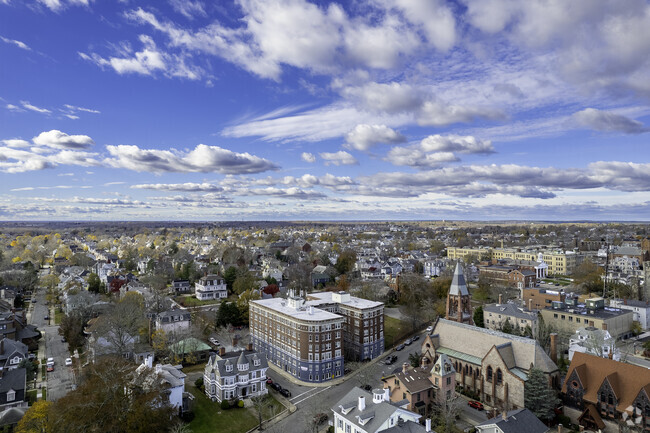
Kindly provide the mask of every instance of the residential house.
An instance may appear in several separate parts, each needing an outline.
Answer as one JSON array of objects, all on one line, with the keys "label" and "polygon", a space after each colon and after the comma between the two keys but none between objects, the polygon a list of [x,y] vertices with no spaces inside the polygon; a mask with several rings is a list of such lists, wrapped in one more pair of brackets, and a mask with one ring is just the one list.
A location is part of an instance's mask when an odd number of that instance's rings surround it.
[{"label": "residential house", "polygon": [[34,325],[27,324],[24,310],[13,309],[13,310],[0,313],[0,338],[7,338],[21,342],[27,345],[32,350],[36,350],[38,346],[38,340],[41,336],[41,334]]},{"label": "residential house", "polygon": [[426,419],[426,427],[419,424],[421,415],[410,411],[398,403],[391,403],[386,395],[388,390],[374,389],[371,394],[355,386],[331,408],[334,416],[333,425],[335,433],[375,433],[379,432],[394,433],[418,433],[431,432],[431,419]]},{"label": "residential house", "polygon": [[185,338],[170,345],[169,348],[179,362],[183,362],[189,364],[193,364],[202,362],[208,359],[209,353],[212,348],[199,339],[192,337]]},{"label": "residential house", "polygon": [[190,328],[191,320],[191,314],[188,310],[180,309],[173,310],[165,311],[156,315],[155,320],[155,326],[157,330],[161,330],[168,334],[177,334]]},{"label": "residential house", "polygon": [[621,356],[620,349],[616,347],[615,340],[611,336],[608,331],[602,329],[598,329],[594,327],[584,327],[579,329],[572,336],[569,341],[569,360],[572,360],[573,356],[576,352],[587,353],[597,356],[613,359],[618,362]]},{"label": "residential house", "polygon": [[19,341],[15,341],[8,338],[3,338],[0,342],[0,370],[8,370],[17,368],[21,361],[28,358],[28,346]]},{"label": "residential house", "polygon": [[556,384],[559,379],[559,369],[536,340],[504,333],[444,319],[439,319],[435,324],[432,332],[424,338],[421,347],[423,357],[432,365],[442,353],[447,355],[453,363],[457,383],[464,388],[478,394],[483,402],[498,408],[524,408],[524,385],[531,367],[536,367],[543,371],[551,384]]},{"label": "residential house", "polygon": [[257,396],[267,394],[266,381],[266,372],[268,365],[264,356],[260,356],[257,352],[250,350],[226,353],[225,349],[221,349],[219,354],[214,354],[210,356],[204,370],[204,385],[206,395],[214,401],[219,401]]},{"label": "residential house", "polygon": [[192,293],[192,289],[189,280],[174,280],[172,283],[173,289],[176,295],[187,294]]},{"label": "residential house", "polygon": [[641,326],[644,331],[650,330],[650,301],[641,301],[630,299],[615,299],[610,301],[610,307],[631,311],[633,312],[633,320],[640,323]]},{"label": "residential house", "polygon": [[0,411],[3,411],[13,407],[27,408],[28,404],[25,400],[26,396],[26,370],[23,368],[19,368],[15,369],[5,370],[0,371]]},{"label": "residential house", "polygon": [[533,414],[529,409],[524,408],[509,411],[481,423],[476,426],[476,433],[547,433],[550,429]]},{"label": "residential house", "polygon": [[198,280],[195,284],[195,294],[197,299],[202,300],[214,300],[227,298],[228,295],[226,282],[223,278],[216,275],[207,275]]},{"label": "residential house", "polygon": [[576,352],[570,364],[562,388],[565,412],[572,420],[590,430],[600,430],[606,433],[619,431],[619,421],[633,428],[638,428],[645,432],[650,431],[650,369],[584,353]]},{"label": "residential house", "polygon": [[456,378],[456,372],[451,361],[445,354],[441,354],[433,366],[424,364],[420,367],[413,368],[410,364],[404,363],[401,371],[381,378],[385,389],[389,391],[390,402],[403,404],[406,400],[409,403],[404,406],[407,410],[429,417],[434,405],[441,407],[445,402],[455,396]]},{"label": "residential house", "polygon": [[[192,399],[191,394],[185,392],[185,379],[187,375],[181,371],[183,365],[157,364],[156,363],[154,373],[162,385],[166,388],[166,392],[169,398],[169,404],[180,414],[189,409],[188,404],[188,400]],[[153,356],[148,356],[136,370],[137,373],[143,373],[145,368],[153,369]]]}]

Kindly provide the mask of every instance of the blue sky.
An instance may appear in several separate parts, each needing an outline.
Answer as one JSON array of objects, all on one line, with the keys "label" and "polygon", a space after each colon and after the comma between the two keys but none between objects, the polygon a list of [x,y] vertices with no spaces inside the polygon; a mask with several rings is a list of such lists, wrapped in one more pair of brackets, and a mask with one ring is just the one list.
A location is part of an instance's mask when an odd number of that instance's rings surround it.
[{"label": "blue sky", "polygon": [[647,1],[445,0],[372,0],[336,3],[299,0],[244,0],[234,1],[0,0],[0,220],[287,220],[422,219],[647,220],[650,212],[650,5]]}]

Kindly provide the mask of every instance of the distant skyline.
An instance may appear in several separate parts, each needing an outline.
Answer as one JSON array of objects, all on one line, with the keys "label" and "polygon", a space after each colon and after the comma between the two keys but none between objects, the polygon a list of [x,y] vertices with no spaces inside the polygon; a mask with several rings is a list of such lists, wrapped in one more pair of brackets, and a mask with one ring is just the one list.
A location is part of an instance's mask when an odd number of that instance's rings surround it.
[{"label": "distant skyline", "polygon": [[0,0],[0,220],[156,220],[179,221],[280,220],[426,220],[649,221],[650,215],[650,7],[649,1],[383,0],[320,2],[301,0],[245,0],[216,2],[196,0]]}]

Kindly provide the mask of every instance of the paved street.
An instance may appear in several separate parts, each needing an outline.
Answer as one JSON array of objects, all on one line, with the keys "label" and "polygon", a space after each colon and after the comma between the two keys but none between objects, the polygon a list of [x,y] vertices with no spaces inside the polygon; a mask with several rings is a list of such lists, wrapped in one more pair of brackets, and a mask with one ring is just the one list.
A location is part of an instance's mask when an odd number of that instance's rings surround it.
[{"label": "paved street", "polygon": [[420,353],[421,338],[400,352],[394,352],[398,357],[397,361],[389,366],[385,365],[383,360],[389,353],[385,353],[377,363],[363,366],[364,372],[351,377],[343,383],[327,387],[315,387],[296,385],[270,368],[267,372],[268,376],[285,388],[289,389],[291,393],[290,401],[299,409],[295,413],[272,426],[271,431],[284,432],[310,432],[309,421],[318,413],[326,413],[331,421],[331,407],[344,395],[354,387],[366,384],[367,377],[367,384],[375,388],[383,388],[381,377],[401,368],[403,362],[408,362],[408,355],[412,352]]},{"label": "paved street", "polygon": [[53,357],[55,362],[54,372],[47,373],[47,400],[53,401],[63,396],[72,388],[73,380],[73,373],[71,367],[65,367],[65,359],[70,356],[68,350],[68,344],[61,341],[61,337],[58,333],[58,326],[53,325],[54,321],[53,315],[48,321],[44,318],[49,315],[45,297],[44,289],[39,289],[31,296],[37,302],[33,304],[33,309],[31,317],[31,323],[37,326],[42,333],[45,340],[46,354],[39,353],[39,357],[41,361],[44,356],[46,358]]}]

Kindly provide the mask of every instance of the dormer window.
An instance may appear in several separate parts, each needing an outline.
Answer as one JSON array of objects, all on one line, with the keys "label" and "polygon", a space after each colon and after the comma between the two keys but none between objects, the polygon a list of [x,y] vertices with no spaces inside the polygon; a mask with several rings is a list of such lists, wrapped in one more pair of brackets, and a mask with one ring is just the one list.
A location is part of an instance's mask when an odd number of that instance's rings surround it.
[{"label": "dormer window", "polygon": [[258,359],[256,359],[253,361],[254,365],[255,366],[259,366],[260,364],[260,360]]},{"label": "dormer window", "polygon": [[15,391],[11,389],[7,392],[6,397],[7,401],[14,401],[15,399]]},{"label": "dormer window", "polygon": [[226,372],[232,372],[233,368],[232,364],[226,364],[225,366]]}]

